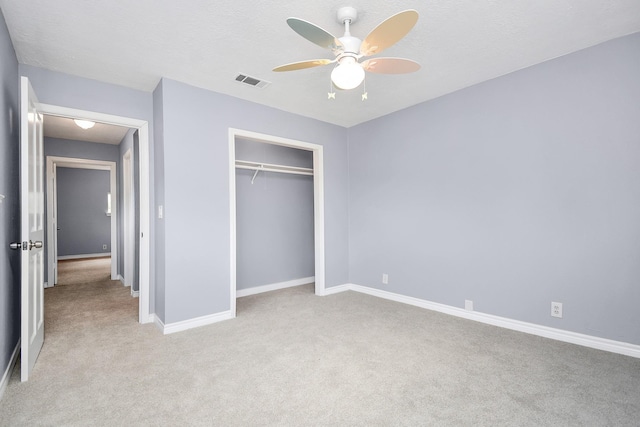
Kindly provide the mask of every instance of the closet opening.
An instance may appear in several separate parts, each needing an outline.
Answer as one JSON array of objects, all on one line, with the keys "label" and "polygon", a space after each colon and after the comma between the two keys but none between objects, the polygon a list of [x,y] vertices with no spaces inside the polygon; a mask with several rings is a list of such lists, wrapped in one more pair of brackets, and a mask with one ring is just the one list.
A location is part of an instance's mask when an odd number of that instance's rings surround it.
[{"label": "closet opening", "polygon": [[236,316],[236,298],[273,290],[313,283],[316,296],[325,294],[324,237],[323,151],[320,145],[230,128],[229,135],[230,209],[231,236],[230,255],[230,304],[232,315]]}]

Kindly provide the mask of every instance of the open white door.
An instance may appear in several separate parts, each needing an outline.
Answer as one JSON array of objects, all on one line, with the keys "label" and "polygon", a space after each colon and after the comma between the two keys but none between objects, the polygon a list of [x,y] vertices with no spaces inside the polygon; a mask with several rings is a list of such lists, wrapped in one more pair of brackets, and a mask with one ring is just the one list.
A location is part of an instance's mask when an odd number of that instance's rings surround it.
[{"label": "open white door", "polygon": [[22,76],[21,82],[20,172],[21,220],[21,370],[21,381],[27,381],[42,347],[44,340],[44,252],[43,248],[44,232],[44,164],[43,141],[43,117],[37,110],[38,101],[28,79]]}]

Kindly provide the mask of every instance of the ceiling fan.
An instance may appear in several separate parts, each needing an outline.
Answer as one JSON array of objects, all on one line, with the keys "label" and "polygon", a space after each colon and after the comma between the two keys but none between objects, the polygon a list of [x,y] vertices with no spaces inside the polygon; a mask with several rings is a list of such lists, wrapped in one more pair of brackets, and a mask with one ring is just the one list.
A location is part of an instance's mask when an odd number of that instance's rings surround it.
[{"label": "ceiling fan", "polygon": [[346,27],[344,36],[338,38],[316,25],[302,19],[292,17],[287,19],[288,25],[297,33],[306,39],[324,48],[330,49],[335,54],[335,59],[317,59],[290,63],[276,67],[272,71],[281,72],[298,70],[337,63],[331,74],[331,80],[337,88],[345,90],[354,89],[361,84],[365,76],[365,71],[383,74],[400,74],[414,72],[420,69],[420,65],[415,61],[403,58],[385,57],[370,58],[360,62],[365,57],[377,54],[401,40],[414,26],[418,19],[418,12],[411,9],[400,12],[388,18],[372,30],[362,41],[350,34],[350,25],[357,20],[357,10],[352,7],[341,7],[337,13],[337,20]]}]

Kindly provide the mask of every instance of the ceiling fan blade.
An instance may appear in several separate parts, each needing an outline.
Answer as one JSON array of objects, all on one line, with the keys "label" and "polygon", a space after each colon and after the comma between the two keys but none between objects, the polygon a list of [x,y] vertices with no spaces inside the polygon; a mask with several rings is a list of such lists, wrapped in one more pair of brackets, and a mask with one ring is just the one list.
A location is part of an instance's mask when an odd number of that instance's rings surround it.
[{"label": "ceiling fan blade", "polygon": [[382,74],[401,74],[415,72],[421,68],[420,64],[414,61],[408,59],[400,58],[383,57],[381,58],[372,58],[362,62],[361,64],[365,71]]},{"label": "ceiling fan blade", "polygon": [[385,20],[370,32],[362,42],[360,52],[363,56],[368,56],[379,53],[391,46],[400,40],[413,28],[417,21],[419,16],[416,10],[410,9],[398,13]]},{"label": "ceiling fan blade", "polygon": [[297,33],[306,39],[319,46],[334,51],[339,51],[344,49],[341,42],[335,36],[318,26],[302,19],[292,17],[287,19],[288,25]]},{"label": "ceiling fan blade", "polygon": [[316,59],[314,60],[310,60],[291,63],[279,66],[273,69],[273,71],[278,72],[299,70],[304,69],[326,65],[336,61],[332,60],[326,59]]}]

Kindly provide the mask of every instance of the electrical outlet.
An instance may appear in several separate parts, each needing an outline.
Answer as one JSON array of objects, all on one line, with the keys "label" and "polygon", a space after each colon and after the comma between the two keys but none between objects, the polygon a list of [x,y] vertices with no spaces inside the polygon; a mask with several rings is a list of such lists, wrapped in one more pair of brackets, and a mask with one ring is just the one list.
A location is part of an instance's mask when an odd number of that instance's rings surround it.
[{"label": "electrical outlet", "polygon": [[103,244],[102,247],[103,250],[106,250],[107,249],[107,245],[105,244]]},{"label": "electrical outlet", "polygon": [[563,317],[562,312],[562,303],[558,302],[552,302],[551,305],[551,316],[554,317],[561,318]]},{"label": "electrical outlet", "polygon": [[473,301],[471,300],[465,300],[465,310],[472,311],[473,311]]},{"label": "electrical outlet", "polygon": [[389,282],[389,278],[388,274],[384,273],[382,275],[382,283],[384,284],[388,284]]}]

